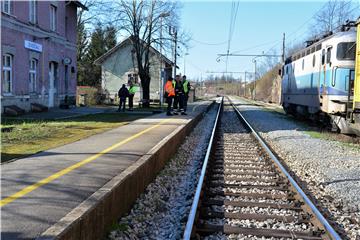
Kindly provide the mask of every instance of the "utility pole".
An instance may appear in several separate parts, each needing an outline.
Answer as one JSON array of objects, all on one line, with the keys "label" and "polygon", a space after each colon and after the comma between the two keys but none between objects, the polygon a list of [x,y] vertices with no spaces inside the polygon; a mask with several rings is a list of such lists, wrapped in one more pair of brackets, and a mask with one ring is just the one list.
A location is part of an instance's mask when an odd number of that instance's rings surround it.
[{"label": "utility pole", "polygon": [[183,75],[186,75],[186,56],[190,54],[189,53],[185,53],[184,56],[184,62],[183,71]]},{"label": "utility pole", "polygon": [[159,92],[160,102],[160,106],[163,105],[163,91],[164,93],[163,86],[165,81],[164,80],[165,74],[163,66],[163,58],[162,47],[163,49],[162,42],[162,34],[163,22],[163,18],[170,16],[170,13],[168,12],[164,12],[159,15],[160,19],[160,65],[160,70],[159,87]]},{"label": "utility pole", "polygon": [[246,97],[246,78],[247,74],[246,76],[247,72],[245,71],[244,85],[244,97]]},{"label": "utility pole", "polygon": [[177,59],[177,29],[173,27],[170,26],[169,29],[169,34],[174,37],[174,70],[173,74],[175,80],[176,77],[176,73]]},{"label": "utility pole", "polygon": [[175,30],[174,37],[175,45],[175,49],[174,64],[174,80],[176,76],[177,58],[177,30]]},{"label": "utility pole", "polygon": [[256,80],[257,80],[256,78],[257,72],[256,59],[253,59],[254,65],[254,85],[253,96],[253,100],[255,100],[256,94]]},{"label": "utility pole", "polygon": [[282,63],[286,62],[285,61],[285,33],[283,33],[283,38],[282,53]]}]

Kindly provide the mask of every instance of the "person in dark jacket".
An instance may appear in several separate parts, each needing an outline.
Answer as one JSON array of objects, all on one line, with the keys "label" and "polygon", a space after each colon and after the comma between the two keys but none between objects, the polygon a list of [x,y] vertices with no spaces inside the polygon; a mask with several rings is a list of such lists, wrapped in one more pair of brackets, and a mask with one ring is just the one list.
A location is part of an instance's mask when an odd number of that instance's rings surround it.
[{"label": "person in dark jacket", "polygon": [[175,93],[173,109],[175,114],[177,115],[180,111],[182,115],[186,115],[185,111],[184,113],[184,108],[183,104],[184,100],[184,91],[183,86],[180,75],[176,75],[176,80],[174,84]]},{"label": "person in dark jacket", "polygon": [[120,112],[122,107],[124,113],[125,109],[126,99],[128,97],[129,93],[128,89],[126,87],[124,83],[120,89],[119,88],[118,95],[120,100],[118,112],[119,110]]}]

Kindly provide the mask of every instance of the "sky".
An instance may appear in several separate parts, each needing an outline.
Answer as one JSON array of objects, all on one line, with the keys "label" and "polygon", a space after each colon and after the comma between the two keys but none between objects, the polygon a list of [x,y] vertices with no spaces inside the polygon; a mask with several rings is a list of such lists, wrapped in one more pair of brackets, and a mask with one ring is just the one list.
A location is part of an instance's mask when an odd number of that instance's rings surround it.
[{"label": "sky", "polygon": [[[296,43],[303,42],[304,37],[309,33],[309,29],[312,17],[324,6],[325,1],[302,1],[298,2],[292,1],[280,1],[276,2],[272,1],[239,1],[239,6],[232,39],[230,46],[230,53],[250,54],[260,54],[264,52],[270,54],[281,54],[283,33],[285,33],[285,38],[286,46],[290,46]],[[223,54],[227,51],[232,1],[201,1],[183,1],[181,11],[181,28],[190,34],[193,40],[188,43],[191,47],[186,51],[190,54],[185,57],[185,73],[189,78],[194,80],[209,75],[208,71],[219,72],[223,72],[226,68],[226,58],[222,58],[217,62],[217,54]],[[227,70],[235,72],[254,71],[253,57],[229,57]],[[182,55],[178,60],[178,64],[180,73],[184,74],[184,59]],[[234,73],[233,77],[239,77],[240,73]],[[264,61],[264,58],[258,58],[257,62]]]}]

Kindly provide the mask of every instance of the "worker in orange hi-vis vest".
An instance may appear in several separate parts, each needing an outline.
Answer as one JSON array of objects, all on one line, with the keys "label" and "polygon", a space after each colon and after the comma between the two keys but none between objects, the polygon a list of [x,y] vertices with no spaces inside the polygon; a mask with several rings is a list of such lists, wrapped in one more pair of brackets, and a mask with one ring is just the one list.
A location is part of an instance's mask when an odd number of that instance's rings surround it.
[{"label": "worker in orange hi-vis vest", "polygon": [[174,79],[170,76],[169,76],[166,83],[165,84],[164,91],[165,89],[165,95],[164,95],[166,99],[167,105],[168,103],[167,110],[167,115],[169,116],[174,115],[171,112],[171,108],[174,96],[175,96],[175,90],[172,82],[173,80]]}]

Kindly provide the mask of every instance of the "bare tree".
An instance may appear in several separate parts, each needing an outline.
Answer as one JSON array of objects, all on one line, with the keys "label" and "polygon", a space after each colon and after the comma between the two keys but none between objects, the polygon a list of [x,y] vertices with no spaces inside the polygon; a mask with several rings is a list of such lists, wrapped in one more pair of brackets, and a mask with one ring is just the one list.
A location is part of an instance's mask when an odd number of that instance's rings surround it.
[{"label": "bare tree", "polygon": [[345,23],[345,21],[354,17],[353,13],[355,8],[355,11],[358,7],[359,9],[359,5],[350,0],[343,1],[335,0],[329,0],[324,6],[314,17],[314,23],[310,27],[310,34],[312,38],[322,35],[329,32],[336,32],[340,30],[340,26]]},{"label": "bare tree", "polygon": [[112,3],[108,1],[104,0],[85,0],[81,2],[86,6],[87,9],[79,8],[77,14],[77,60],[78,68],[77,75],[78,83],[83,84],[83,80],[89,71],[86,56],[89,50],[90,39],[92,34],[97,26],[100,26],[105,28],[107,27],[102,25],[107,25],[111,26],[111,18],[106,17],[112,10]]},{"label": "bare tree", "polygon": [[170,35],[166,34],[166,30],[162,32],[162,38],[160,39],[161,28],[166,29],[167,26],[178,27],[178,17],[179,6],[177,2],[173,1],[151,0],[119,0],[118,2],[114,2],[115,8],[115,15],[114,23],[118,26],[120,30],[125,32],[131,39],[133,46],[134,61],[140,77],[143,93],[144,107],[149,106],[150,94],[150,84],[151,78],[150,73],[151,59],[151,47],[153,47],[161,41],[168,50],[172,43],[172,39]]}]

